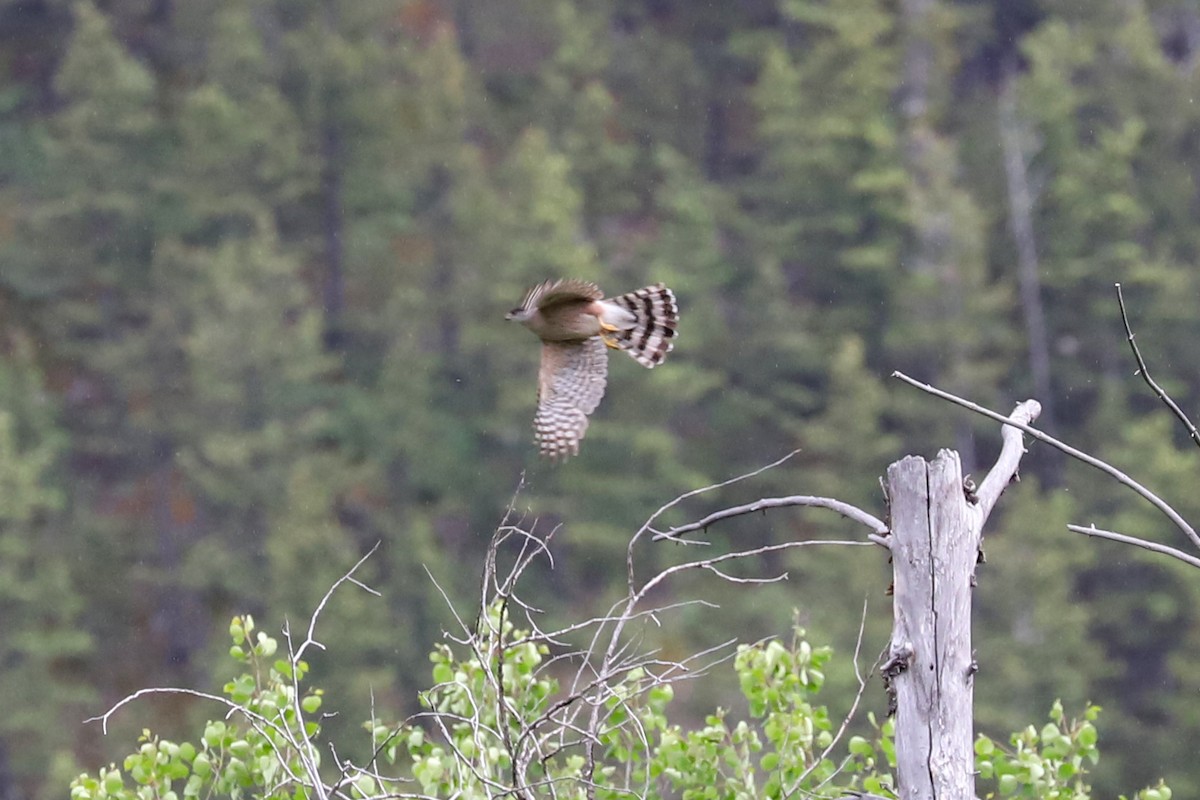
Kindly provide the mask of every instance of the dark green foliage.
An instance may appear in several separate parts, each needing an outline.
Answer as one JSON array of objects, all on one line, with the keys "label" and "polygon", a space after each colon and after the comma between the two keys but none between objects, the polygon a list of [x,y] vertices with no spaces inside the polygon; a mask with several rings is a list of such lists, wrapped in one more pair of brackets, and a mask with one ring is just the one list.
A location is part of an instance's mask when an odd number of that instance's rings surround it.
[{"label": "dark green foliage", "polygon": [[8,766],[6,778],[16,792],[34,794],[46,778],[60,779],[73,764],[71,751],[76,723],[86,706],[98,699],[86,676],[93,640],[83,623],[84,598],[72,582],[71,516],[62,482],[65,433],[57,424],[54,403],[41,386],[42,377],[30,360],[29,341],[19,341],[13,358],[0,360],[0,696],[6,698],[6,712],[0,720],[0,753]]},{"label": "dark green foliage", "polygon": [[[936,0],[919,20],[907,4],[874,0],[762,0],[728,4],[620,0],[197,0],[185,3],[0,0],[0,434],[5,492],[0,501],[0,685],[24,686],[0,731],[0,795],[11,780],[36,797],[57,791],[39,778],[77,759],[100,764],[114,745],[75,728],[79,702],[155,684],[204,685],[221,650],[212,632],[237,608],[294,620],[370,545],[385,542],[369,577],[387,601],[333,600],[330,646],[354,659],[323,681],[339,705],[326,730],[341,741],[367,713],[371,690],[413,710],[426,647],[446,624],[446,604],[425,568],[456,603],[473,596],[484,543],[524,474],[519,511],[563,527],[558,567],[533,591],[551,615],[567,619],[619,590],[629,532],[674,495],[800,451],[777,471],[686,506],[689,517],[764,495],[830,494],[883,514],[876,476],[903,454],[956,446],[978,480],[998,443],[997,430],[886,380],[897,367],[1003,410],[1032,390],[996,122],[998,85],[1011,73],[1029,174],[1058,434],[1136,474],[1197,521],[1195,450],[1133,373],[1111,286],[1123,282],[1138,338],[1157,378],[1189,412],[1200,394],[1200,270],[1197,10],[1181,0],[996,2]],[[1200,791],[1190,744],[1200,733],[1194,677],[1199,581],[1187,570],[1068,536],[1066,522],[1089,522],[1180,545],[1158,514],[1096,473],[1070,464],[1053,490],[1029,481],[1004,498],[988,536],[978,595],[979,721],[986,731],[1015,729],[1061,696],[1070,708],[1103,702],[1117,743],[1094,775],[1102,793],[1165,775],[1180,793]],[[578,459],[558,469],[536,461],[530,440],[538,346],[502,316],[528,284],[554,275],[592,279],[613,293],[662,279],[679,295],[680,339],[667,363],[650,373],[614,353],[609,385]],[[680,580],[722,607],[683,613],[659,644],[679,650],[778,631],[795,605],[818,638],[849,646],[866,596],[868,638],[887,630],[887,573],[849,549],[763,559],[790,581],[753,590]],[[783,512],[730,522],[709,535],[749,544],[859,532],[815,513]],[[841,699],[855,688],[843,674],[825,689]],[[1049,475],[1035,446],[1026,474]],[[162,711],[181,727],[192,709]],[[693,715],[717,703],[687,699]]]}]

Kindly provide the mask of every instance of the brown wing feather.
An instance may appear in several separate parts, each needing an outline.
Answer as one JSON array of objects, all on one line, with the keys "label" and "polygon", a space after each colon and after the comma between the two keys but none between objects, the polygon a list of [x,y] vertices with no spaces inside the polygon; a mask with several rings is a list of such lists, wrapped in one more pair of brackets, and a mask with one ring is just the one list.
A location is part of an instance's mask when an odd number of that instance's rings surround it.
[{"label": "brown wing feather", "polygon": [[539,375],[538,408],[534,419],[535,438],[541,454],[557,461],[578,453],[580,443],[588,426],[588,416],[596,407],[604,394],[607,374],[607,347],[597,336],[581,342],[543,342]]},{"label": "brown wing feather", "polygon": [[541,309],[564,302],[600,300],[604,295],[595,283],[576,279],[562,279],[560,280],[547,280],[529,289],[521,303],[522,308],[530,309],[535,307]]}]

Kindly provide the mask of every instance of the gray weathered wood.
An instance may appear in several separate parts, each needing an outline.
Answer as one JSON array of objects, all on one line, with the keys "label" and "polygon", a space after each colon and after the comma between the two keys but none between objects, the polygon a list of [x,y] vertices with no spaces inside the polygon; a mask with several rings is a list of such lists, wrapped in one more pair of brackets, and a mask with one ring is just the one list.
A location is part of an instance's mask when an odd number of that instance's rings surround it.
[{"label": "gray weathered wood", "polygon": [[894,625],[890,651],[894,662],[907,665],[891,679],[896,695],[896,738],[897,780],[902,800],[969,800],[974,797],[972,742],[973,673],[970,635],[971,581],[979,545],[978,514],[972,512],[963,493],[961,466],[957,453],[943,450],[932,463],[912,455],[888,467],[887,479],[892,518],[892,550],[894,570]]},{"label": "gray weathered wood", "polygon": [[940,800],[970,800],[974,798],[973,737],[973,683],[974,671],[971,638],[971,595],[980,542],[979,518],[964,495],[961,465],[957,452],[943,450],[929,467],[932,536],[936,663],[935,683],[938,700],[934,706],[931,763],[935,795]]},{"label": "gray weathered wood", "polygon": [[971,800],[975,797],[973,761],[973,678],[975,670],[971,644],[971,598],[982,528],[1005,487],[1015,478],[1024,447],[1019,426],[1037,419],[1041,407],[1033,400],[1017,405],[1002,433],[1004,443],[998,460],[975,495],[965,491],[959,454],[943,449],[932,463],[912,455],[890,465],[887,472],[894,579],[894,627],[884,671],[895,699],[897,780],[901,800]]}]

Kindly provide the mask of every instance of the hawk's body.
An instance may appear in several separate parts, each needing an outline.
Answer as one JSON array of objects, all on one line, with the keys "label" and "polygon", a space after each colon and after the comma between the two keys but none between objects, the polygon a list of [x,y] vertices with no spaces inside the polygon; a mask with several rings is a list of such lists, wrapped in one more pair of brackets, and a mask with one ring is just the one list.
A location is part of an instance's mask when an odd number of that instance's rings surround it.
[{"label": "hawk's body", "polygon": [[588,424],[587,415],[593,411],[604,394],[607,372],[607,347],[621,349],[648,368],[658,365],[672,348],[678,314],[673,293],[661,283],[607,300],[594,283],[576,280],[547,281],[528,290],[520,306],[507,315],[523,323],[543,341],[534,434],[542,454],[555,460],[576,454]]}]

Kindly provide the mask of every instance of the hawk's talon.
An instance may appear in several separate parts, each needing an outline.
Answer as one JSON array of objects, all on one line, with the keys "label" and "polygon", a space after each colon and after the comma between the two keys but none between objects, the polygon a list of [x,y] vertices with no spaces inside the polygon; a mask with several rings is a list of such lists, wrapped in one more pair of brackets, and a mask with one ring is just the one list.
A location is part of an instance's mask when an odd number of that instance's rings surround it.
[{"label": "hawk's talon", "polygon": [[620,328],[601,319],[599,319],[599,325],[601,332],[599,335],[604,344],[610,349],[621,349],[615,337],[610,335],[619,332]]}]

